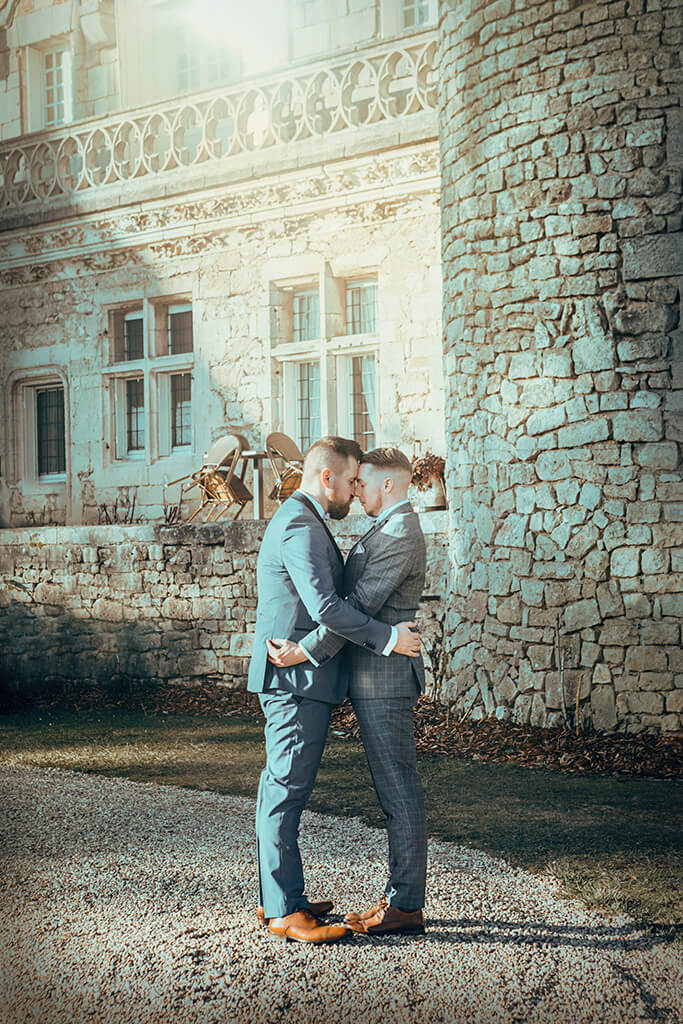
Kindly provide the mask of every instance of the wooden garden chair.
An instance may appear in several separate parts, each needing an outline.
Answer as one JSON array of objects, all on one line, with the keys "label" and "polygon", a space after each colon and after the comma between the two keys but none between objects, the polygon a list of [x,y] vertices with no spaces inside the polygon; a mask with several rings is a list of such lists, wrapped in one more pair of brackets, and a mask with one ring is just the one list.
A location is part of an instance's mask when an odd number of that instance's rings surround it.
[{"label": "wooden garden chair", "polygon": [[301,482],[303,469],[303,454],[293,439],[281,432],[272,432],[266,438],[265,448],[275,480],[274,486],[269,495],[270,499],[282,503],[298,488]]},{"label": "wooden garden chair", "polygon": [[[217,440],[206,455],[202,467],[197,471],[172,482],[168,486],[181,483],[181,501],[183,495],[195,487],[199,487],[200,501],[198,506],[188,518],[187,523],[199,516],[203,522],[218,521],[233,506],[238,506],[234,518],[238,518],[244,507],[253,497],[243,480],[246,469],[246,461],[242,463],[241,476],[236,472],[241,453],[249,448],[248,442],[240,435],[225,435]],[[183,485],[186,480],[192,480],[189,484]]]}]

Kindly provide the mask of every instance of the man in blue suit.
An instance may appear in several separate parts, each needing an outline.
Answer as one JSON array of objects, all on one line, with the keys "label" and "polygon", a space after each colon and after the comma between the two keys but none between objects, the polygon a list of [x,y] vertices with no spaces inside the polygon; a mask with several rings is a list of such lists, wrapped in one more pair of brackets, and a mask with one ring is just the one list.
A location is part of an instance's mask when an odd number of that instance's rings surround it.
[{"label": "man in blue suit", "polygon": [[279,938],[318,944],[336,941],[347,933],[346,927],[321,924],[317,918],[333,909],[330,900],[313,904],[306,897],[301,859],[297,841],[300,818],[312,791],[326,739],[332,706],[345,698],[347,684],[339,657],[325,655],[286,668],[273,665],[268,659],[280,643],[299,640],[320,625],[375,654],[388,656],[391,652],[417,657],[421,640],[409,621],[392,625],[371,618],[340,597],[344,567],[342,557],[324,519],[341,519],[349,512],[362,451],[354,441],[330,436],[315,443],[306,453],[301,487],[279,508],[266,530],[257,561],[258,609],[253,651],[249,672],[248,690],[258,693],[266,721],[266,764],[259,783],[256,822],[260,897],[259,918]]}]

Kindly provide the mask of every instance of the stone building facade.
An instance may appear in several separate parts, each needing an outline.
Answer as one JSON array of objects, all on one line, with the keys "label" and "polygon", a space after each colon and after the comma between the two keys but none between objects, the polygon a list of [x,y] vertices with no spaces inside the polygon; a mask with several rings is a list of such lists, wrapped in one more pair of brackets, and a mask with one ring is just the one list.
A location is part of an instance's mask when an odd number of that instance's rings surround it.
[{"label": "stone building facade", "polygon": [[440,74],[440,125],[443,205],[444,337],[452,566],[446,620],[449,676],[460,703],[476,702],[475,713],[543,725],[589,721],[601,729],[679,731],[683,709],[683,497],[681,486],[683,347],[680,313],[683,249],[681,186],[683,143],[681,48],[683,7],[678,0],[539,3],[528,0],[446,0],[443,5]]},{"label": "stone building facade", "polygon": [[77,0],[22,0],[5,4],[4,92],[2,96],[2,205],[0,209],[0,364],[4,382],[0,414],[0,520],[6,525],[95,523],[114,512],[154,521],[179,494],[164,485],[198,468],[213,439],[237,431],[260,450],[269,431],[283,429],[304,447],[323,432],[353,435],[365,446],[399,442],[409,453],[443,449],[443,420],[435,12],[426,0],[346,3],[294,0],[254,5],[253,26],[230,33],[210,4]]}]

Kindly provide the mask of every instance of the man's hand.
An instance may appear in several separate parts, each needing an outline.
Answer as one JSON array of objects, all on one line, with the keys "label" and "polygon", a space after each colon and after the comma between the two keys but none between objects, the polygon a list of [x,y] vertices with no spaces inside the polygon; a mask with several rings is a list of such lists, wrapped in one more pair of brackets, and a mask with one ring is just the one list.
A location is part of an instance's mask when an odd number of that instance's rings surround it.
[{"label": "man's hand", "polygon": [[406,655],[410,657],[417,657],[420,652],[421,637],[419,633],[412,629],[417,626],[415,622],[412,621],[408,622],[402,622],[397,625],[398,637],[397,641],[392,653],[396,653]]},{"label": "man's hand", "polygon": [[289,640],[274,638],[271,640],[267,640],[268,660],[270,662],[278,667],[288,667],[308,661],[307,655],[299,645]]}]

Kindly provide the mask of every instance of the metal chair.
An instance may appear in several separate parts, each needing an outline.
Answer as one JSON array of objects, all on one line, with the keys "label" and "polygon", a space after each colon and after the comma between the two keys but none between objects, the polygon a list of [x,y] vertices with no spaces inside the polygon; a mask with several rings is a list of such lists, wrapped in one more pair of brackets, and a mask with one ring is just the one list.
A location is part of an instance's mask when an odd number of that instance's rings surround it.
[{"label": "metal chair", "polygon": [[[200,470],[173,481],[168,486],[181,483],[181,502],[183,495],[198,485],[200,494],[200,501],[198,506],[188,518],[187,522],[191,522],[199,515],[203,522],[217,521],[234,505],[238,505],[234,520],[238,518],[243,508],[254,497],[243,482],[247,462],[243,462],[241,475],[237,475],[236,470],[242,451],[247,450],[249,446],[245,438],[240,435],[225,435],[216,441],[205,456],[203,465]],[[183,482],[187,480],[193,481],[184,487]]]},{"label": "metal chair", "polygon": [[299,487],[302,477],[304,455],[292,438],[282,432],[272,432],[266,438],[265,448],[275,480],[275,484],[269,495],[270,499],[282,503]]}]

